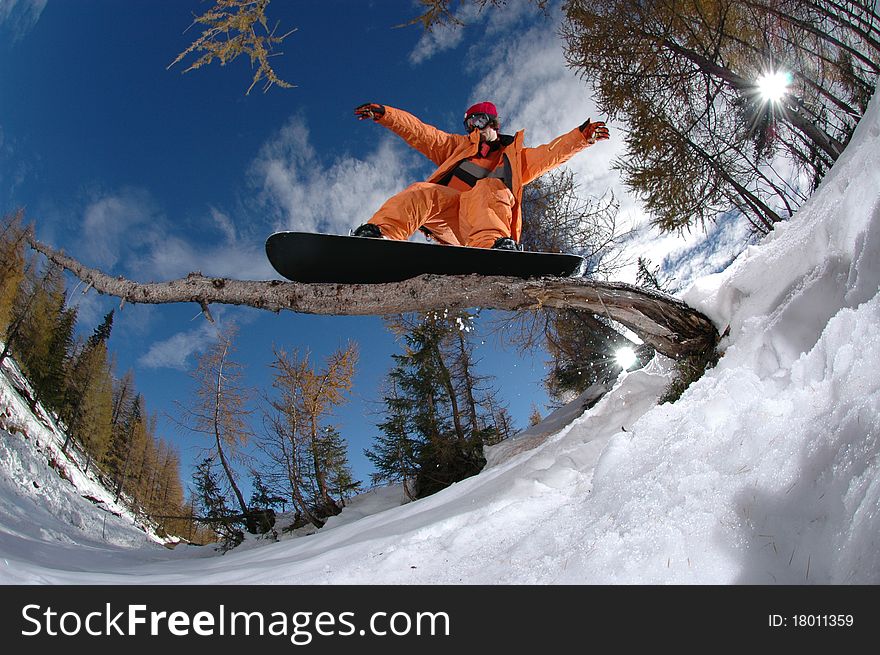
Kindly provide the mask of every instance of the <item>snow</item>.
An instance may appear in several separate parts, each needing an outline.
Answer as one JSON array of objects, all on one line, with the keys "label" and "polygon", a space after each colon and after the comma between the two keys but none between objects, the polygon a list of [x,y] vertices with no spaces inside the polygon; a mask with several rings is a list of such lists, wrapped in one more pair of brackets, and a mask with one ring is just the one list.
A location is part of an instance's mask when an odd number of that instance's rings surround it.
[{"label": "snow", "polygon": [[659,357],[641,370],[622,374],[612,389],[587,410],[582,397],[515,439],[489,450],[485,471],[426,499],[405,503],[399,486],[369,491],[315,534],[284,537],[277,543],[253,540],[221,557],[209,548],[164,549],[144,532],[81,497],[88,494],[111,501],[74,470],[74,485],[59,477],[32,448],[47,449],[52,431],[30,415],[9,386],[0,387],[6,426],[17,423],[29,437],[7,427],[0,444],[0,583],[85,584],[398,583],[827,584],[877,584],[880,580],[880,329],[880,100],[874,98],[850,145],[814,195],[791,220],[758,245],[750,247],[723,272],[697,280],[681,297],[728,330],[720,362],[673,404],[656,405],[671,375],[671,362]]}]

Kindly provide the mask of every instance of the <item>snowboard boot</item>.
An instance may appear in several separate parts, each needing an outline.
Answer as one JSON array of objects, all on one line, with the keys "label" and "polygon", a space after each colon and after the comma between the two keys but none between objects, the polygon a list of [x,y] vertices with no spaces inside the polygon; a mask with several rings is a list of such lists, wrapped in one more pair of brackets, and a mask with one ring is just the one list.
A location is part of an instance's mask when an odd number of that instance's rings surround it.
[{"label": "snowboard boot", "polygon": [[506,250],[513,251],[520,251],[521,247],[510,237],[500,237],[493,243],[492,249]]},{"label": "snowboard boot", "polygon": [[352,232],[352,236],[372,238],[384,238],[384,237],[379,227],[370,223],[366,223],[361,225]]}]

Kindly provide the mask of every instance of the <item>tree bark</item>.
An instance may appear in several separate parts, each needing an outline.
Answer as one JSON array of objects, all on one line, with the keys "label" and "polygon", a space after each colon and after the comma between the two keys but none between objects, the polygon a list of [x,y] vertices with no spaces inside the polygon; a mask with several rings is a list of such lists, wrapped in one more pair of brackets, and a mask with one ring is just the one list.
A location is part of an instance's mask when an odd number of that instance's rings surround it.
[{"label": "tree bark", "polygon": [[206,277],[198,273],[166,282],[139,283],[120,277],[113,277],[87,266],[28,235],[30,246],[56,264],[66,269],[100,293],[117,297],[124,302],[150,304],[197,302],[210,320],[208,306],[213,303],[246,306],[277,312],[287,310],[301,313],[331,315],[388,315],[433,309],[478,307],[502,310],[539,309],[543,307],[580,309],[609,318],[629,328],[654,350],[674,359],[705,352],[715,346],[719,338],[717,329],[706,316],[672,296],[623,283],[598,281],[582,278],[548,278],[528,280],[506,277],[425,275],[398,283],[382,284],[309,284],[277,280],[253,281]]},{"label": "tree bark", "polygon": [[221,463],[228,480],[244,516],[248,515],[249,509],[239,488],[235,481],[233,470],[225,455],[222,444],[224,440],[221,426],[223,422],[222,413],[224,390],[223,385],[223,369],[226,362],[229,346],[227,342],[220,359],[215,390],[212,424],[213,434]]}]

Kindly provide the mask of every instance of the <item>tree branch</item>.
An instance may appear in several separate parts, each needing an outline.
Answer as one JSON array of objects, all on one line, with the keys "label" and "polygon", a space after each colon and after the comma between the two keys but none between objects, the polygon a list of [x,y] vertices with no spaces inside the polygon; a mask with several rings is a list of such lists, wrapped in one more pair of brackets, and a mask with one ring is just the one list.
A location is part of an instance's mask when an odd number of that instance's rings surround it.
[{"label": "tree branch", "polygon": [[388,315],[433,309],[478,307],[503,310],[538,309],[544,307],[580,309],[610,318],[629,328],[656,351],[675,359],[707,351],[715,347],[719,337],[716,328],[706,316],[671,296],[622,283],[597,281],[581,278],[549,278],[529,280],[506,277],[425,275],[398,283],[380,284],[308,284],[276,280],[252,281],[206,277],[197,272],[168,282],[138,283],[122,277],[114,277],[92,268],[38,241],[32,234],[27,234],[29,245],[54,263],[66,269],[100,293],[120,298],[125,302],[147,304],[195,302],[204,310],[212,303],[246,306],[276,312],[287,310],[301,313],[331,315]]}]

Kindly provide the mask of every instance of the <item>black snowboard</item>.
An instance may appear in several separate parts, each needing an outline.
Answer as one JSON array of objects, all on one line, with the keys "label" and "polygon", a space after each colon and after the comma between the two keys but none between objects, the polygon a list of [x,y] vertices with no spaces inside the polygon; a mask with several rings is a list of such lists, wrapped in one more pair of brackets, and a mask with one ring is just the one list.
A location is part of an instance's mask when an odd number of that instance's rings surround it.
[{"label": "black snowboard", "polygon": [[278,273],[290,280],[306,283],[382,283],[402,281],[423,274],[457,275],[470,274],[508,276],[523,278],[551,276],[556,277],[570,276],[579,272],[584,259],[576,255],[535,252],[519,252],[371,238],[295,232],[278,232],[267,238],[266,251],[270,262]]}]

